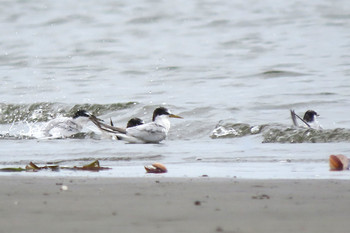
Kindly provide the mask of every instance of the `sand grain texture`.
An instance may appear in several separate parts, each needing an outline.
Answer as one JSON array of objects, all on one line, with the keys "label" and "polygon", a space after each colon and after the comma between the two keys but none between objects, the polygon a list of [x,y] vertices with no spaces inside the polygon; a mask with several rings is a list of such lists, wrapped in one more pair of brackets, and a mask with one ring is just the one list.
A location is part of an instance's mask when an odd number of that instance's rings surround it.
[{"label": "sand grain texture", "polygon": [[[230,232],[234,233],[265,232],[345,232],[349,229],[350,203],[350,181],[326,180],[252,180],[200,178],[194,179],[184,178],[48,178],[10,176],[1,178],[0,201],[0,232],[8,233],[15,232],[124,232],[164,232]],[[67,186],[68,190],[62,190],[62,185]]]}]

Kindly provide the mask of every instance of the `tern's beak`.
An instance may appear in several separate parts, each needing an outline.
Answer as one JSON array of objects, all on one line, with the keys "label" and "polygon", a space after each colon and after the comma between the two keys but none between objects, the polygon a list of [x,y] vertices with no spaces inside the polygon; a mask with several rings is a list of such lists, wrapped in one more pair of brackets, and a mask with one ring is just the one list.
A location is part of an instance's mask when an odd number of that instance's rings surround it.
[{"label": "tern's beak", "polygon": [[178,118],[183,119],[183,117],[177,115],[171,114],[169,114],[169,117],[174,118]]}]

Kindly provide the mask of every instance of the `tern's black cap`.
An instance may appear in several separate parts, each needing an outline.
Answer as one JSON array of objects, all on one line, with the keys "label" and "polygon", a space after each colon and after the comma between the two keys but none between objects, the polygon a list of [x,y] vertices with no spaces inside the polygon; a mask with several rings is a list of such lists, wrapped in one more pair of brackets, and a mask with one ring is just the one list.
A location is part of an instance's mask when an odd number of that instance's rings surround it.
[{"label": "tern's black cap", "polygon": [[159,107],[154,110],[152,120],[155,121],[155,119],[157,116],[166,115],[170,115],[170,113],[168,109],[164,107]]},{"label": "tern's black cap", "polygon": [[313,122],[315,120],[314,117],[319,115],[317,114],[318,113],[313,110],[309,110],[305,112],[303,119],[307,122]]},{"label": "tern's black cap", "polygon": [[90,117],[90,114],[85,110],[79,110],[73,115],[73,119],[75,119],[79,117]]},{"label": "tern's black cap", "polygon": [[142,119],[138,118],[133,118],[129,120],[127,124],[127,128],[128,128],[144,124],[144,121]]}]

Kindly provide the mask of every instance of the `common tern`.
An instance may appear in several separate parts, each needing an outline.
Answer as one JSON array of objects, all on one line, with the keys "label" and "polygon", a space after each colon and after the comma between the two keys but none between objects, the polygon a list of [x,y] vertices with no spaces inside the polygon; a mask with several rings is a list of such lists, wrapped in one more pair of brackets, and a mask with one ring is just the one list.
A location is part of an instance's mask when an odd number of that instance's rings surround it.
[{"label": "common tern", "polygon": [[[43,134],[47,137],[60,138],[69,137],[75,134],[80,132],[83,128],[83,126],[89,122],[89,118],[91,115],[90,113],[84,110],[79,110],[71,117],[59,117],[51,120],[45,124],[41,130]],[[99,118],[95,117],[97,121],[101,121]]]},{"label": "common tern", "polygon": [[97,121],[93,117],[89,118],[103,131],[113,134],[117,139],[126,141],[130,143],[158,143],[162,141],[166,138],[170,128],[170,123],[169,118],[183,118],[173,114],[171,114],[169,110],[163,107],[157,107],[153,113],[152,122],[136,125],[137,126],[128,127],[125,129],[117,127],[107,125]]},{"label": "common tern", "polygon": [[306,111],[302,119],[298,114],[296,114],[294,110],[290,110],[291,114],[291,116],[294,126],[299,127],[300,127],[300,126],[297,119],[299,119],[302,123],[301,127],[311,128],[314,129],[322,129],[322,127],[317,120],[317,118],[319,115],[314,110],[310,110]]}]

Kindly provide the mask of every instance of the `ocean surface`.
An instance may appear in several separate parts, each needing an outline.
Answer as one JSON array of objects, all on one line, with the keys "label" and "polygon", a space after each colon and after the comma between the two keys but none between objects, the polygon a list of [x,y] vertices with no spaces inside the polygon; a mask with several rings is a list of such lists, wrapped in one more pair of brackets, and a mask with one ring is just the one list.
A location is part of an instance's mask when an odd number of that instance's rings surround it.
[{"label": "ocean surface", "polygon": [[[13,0],[2,2],[0,14],[0,167],[24,167],[31,162],[41,166],[56,164],[62,166],[81,166],[96,160],[103,166],[111,169],[98,172],[63,170],[56,172],[49,171],[29,172],[0,172],[0,175],[23,176],[150,177],[159,176],[174,177],[222,177],[284,179],[350,179],[350,171],[334,172],[329,171],[328,159],[331,154],[343,154],[350,157],[350,2],[345,0],[300,1],[296,0],[284,1],[271,0],[263,1],[244,0],[232,1],[168,1],[156,0],[114,1],[70,1]],[[115,125],[124,126],[130,117],[140,117],[149,122],[154,108],[164,106],[185,119],[173,119],[168,139],[159,144],[128,144],[102,137],[94,125],[88,124],[79,135],[63,139],[46,139],[34,136],[46,121],[60,116],[71,116],[77,109],[85,109],[107,121],[112,118]],[[309,109],[317,110],[323,130],[312,130],[292,127],[290,108],[300,115]],[[146,174],[143,166],[161,162],[169,168],[167,174]]]}]

